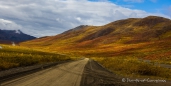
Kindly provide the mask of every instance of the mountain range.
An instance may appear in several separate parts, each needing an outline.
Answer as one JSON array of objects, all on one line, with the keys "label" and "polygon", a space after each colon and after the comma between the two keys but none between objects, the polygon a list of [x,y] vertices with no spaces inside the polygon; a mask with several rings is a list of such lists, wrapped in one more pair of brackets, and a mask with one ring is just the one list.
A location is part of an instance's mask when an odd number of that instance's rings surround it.
[{"label": "mountain range", "polygon": [[163,51],[163,53],[167,53],[170,52],[171,46],[171,20],[166,18],[155,16],[147,16],[149,17],[141,18],[132,18],[115,21],[105,25],[101,26],[94,26],[82,25],[64,32],[55,36],[52,36],[44,37],[21,43],[22,46],[25,46],[37,48],[60,53],[73,54],[83,55],[90,56],[99,56],[103,57],[104,56],[108,57],[120,55],[137,54],[135,55],[141,54],[146,55],[146,53],[151,52]]},{"label": "mountain range", "polygon": [[17,43],[30,40],[37,38],[26,34],[19,30],[0,30],[0,43],[3,44],[11,44],[13,42]]}]

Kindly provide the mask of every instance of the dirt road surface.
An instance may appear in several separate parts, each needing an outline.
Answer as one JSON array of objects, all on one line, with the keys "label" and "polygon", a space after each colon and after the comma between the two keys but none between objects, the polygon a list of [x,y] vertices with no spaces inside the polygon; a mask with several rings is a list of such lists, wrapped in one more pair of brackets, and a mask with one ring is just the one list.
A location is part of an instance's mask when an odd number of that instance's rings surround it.
[{"label": "dirt road surface", "polygon": [[25,76],[9,81],[3,83],[2,82],[0,86],[80,86],[81,79],[84,68],[87,63],[89,59],[86,58],[86,59],[76,61],[72,62],[70,62],[58,65],[48,69],[41,71]]},{"label": "dirt road surface", "polygon": [[[97,63],[97,62],[87,58],[84,59],[70,62],[57,65],[47,69],[24,76],[8,81],[1,83],[0,82],[0,86],[170,86],[171,84],[171,82],[157,82],[159,83],[151,82],[131,82],[127,82],[127,77],[121,77],[109,71]],[[135,80],[135,78],[130,79],[133,80]],[[140,78],[139,80],[141,80]]]}]

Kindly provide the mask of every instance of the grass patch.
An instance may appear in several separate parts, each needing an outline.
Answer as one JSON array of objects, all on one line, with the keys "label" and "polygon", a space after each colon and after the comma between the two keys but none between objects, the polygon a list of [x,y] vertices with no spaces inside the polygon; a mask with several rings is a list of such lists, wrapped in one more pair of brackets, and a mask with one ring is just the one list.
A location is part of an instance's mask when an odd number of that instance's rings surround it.
[{"label": "grass patch", "polygon": [[37,64],[41,64],[49,62],[55,62],[59,61],[70,60],[70,57],[66,56],[67,55],[62,55],[53,53],[45,52],[31,49],[17,46],[13,46],[1,45],[2,47],[2,49],[0,49],[0,70],[8,69],[11,68],[16,67],[27,66]]},{"label": "grass patch", "polygon": [[171,79],[171,69],[169,69],[158,66],[142,61],[137,58],[132,58],[128,57],[122,58],[124,57],[115,57],[111,58],[92,58],[97,61],[101,64],[108,69],[109,69],[115,73],[119,74],[123,76],[135,77],[138,76],[143,77],[141,76],[146,76],[150,78],[151,77],[158,77],[162,78]]}]

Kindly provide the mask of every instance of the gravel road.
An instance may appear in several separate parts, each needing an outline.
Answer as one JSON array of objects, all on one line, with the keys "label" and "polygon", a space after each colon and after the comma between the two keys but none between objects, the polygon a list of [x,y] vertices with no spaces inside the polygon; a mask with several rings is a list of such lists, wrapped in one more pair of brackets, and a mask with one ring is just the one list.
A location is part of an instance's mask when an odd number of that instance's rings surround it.
[{"label": "gravel road", "polygon": [[18,78],[17,78],[13,80],[1,83],[1,86],[80,86],[81,79],[84,68],[87,63],[89,59],[82,59],[84,60],[80,60],[66,63],[57,65],[57,66],[52,67],[45,70],[41,71]]},{"label": "gravel road", "polygon": [[[170,81],[162,82],[157,82],[159,83],[153,82],[143,82],[127,81],[128,78],[126,77],[121,77],[109,71],[103,67],[95,61],[94,61],[90,59],[86,58],[81,60],[69,62],[57,65],[47,69],[30,74],[20,77],[7,81],[0,83],[0,86],[170,86],[171,84],[171,82]],[[135,78],[131,78],[130,80],[136,80]],[[138,80],[143,80],[141,79],[140,79]]]}]

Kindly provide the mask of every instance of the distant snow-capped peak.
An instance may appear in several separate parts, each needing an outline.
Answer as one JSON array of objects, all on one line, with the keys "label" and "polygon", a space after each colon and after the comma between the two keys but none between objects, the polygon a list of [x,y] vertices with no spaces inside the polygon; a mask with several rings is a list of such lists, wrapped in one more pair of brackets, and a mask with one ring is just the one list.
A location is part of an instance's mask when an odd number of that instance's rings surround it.
[{"label": "distant snow-capped peak", "polygon": [[19,34],[23,33],[19,30],[15,30],[15,33]]}]

